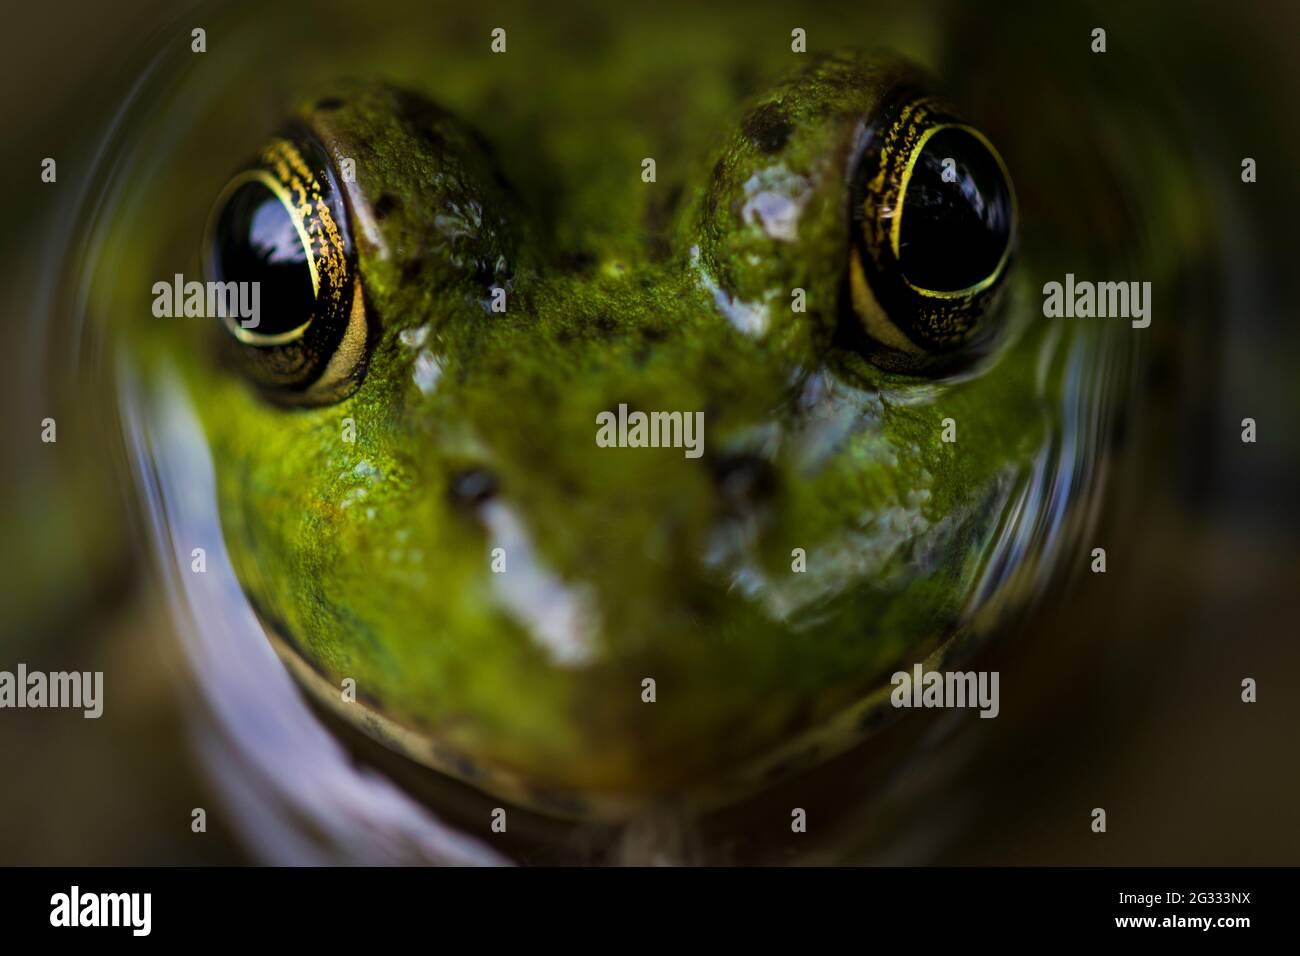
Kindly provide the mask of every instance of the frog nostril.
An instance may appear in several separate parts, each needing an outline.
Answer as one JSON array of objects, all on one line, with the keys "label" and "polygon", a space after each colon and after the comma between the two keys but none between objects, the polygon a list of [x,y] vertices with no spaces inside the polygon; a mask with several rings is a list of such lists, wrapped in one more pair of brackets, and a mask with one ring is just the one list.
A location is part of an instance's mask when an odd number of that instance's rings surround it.
[{"label": "frog nostril", "polygon": [[713,470],[714,479],[725,507],[734,512],[748,511],[770,499],[777,490],[778,483],[775,469],[767,459],[750,452],[728,454],[719,459]]},{"label": "frog nostril", "polygon": [[463,507],[474,508],[480,507],[496,496],[498,489],[498,480],[493,473],[485,469],[476,468],[460,472],[452,477],[449,486],[450,494],[455,503]]},{"label": "frog nostril", "polygon": [[395,196],[390,193],[383,193],[374,204],[374,213],[376,218],[382,220],[386,218],[393,212],[401,206],[400,202]]}]

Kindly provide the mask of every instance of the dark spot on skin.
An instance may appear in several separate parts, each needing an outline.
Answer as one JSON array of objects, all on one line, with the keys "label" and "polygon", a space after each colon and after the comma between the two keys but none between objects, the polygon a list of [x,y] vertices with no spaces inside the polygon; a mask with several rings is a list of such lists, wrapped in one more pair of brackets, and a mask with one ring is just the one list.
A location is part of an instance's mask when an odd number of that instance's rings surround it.
[{"label": "dark spot on skin", "polygon": [[777,487],[777,479],[773,467],[766,459],[752,453],[741,453],[723,456],[714,467],[714,478],[725,506],[730,510],[743,513],[772,496]]},{"label": "dark spot on skin", "polygon": [[423,256],[418,255],[409,259],[403,264],[402,271],[402,277],[404,282],[411,282],[419,277],[424,268],[425,260]]},{"label": "dark spot on skin", "polygon": [[400,208],[400,202],[396,197],[389,193],[384,193],[379,197],[374,206],[374,213],[377,219],[383,220],[388,216],[396,209]]},{"label": "dark spot on skin", "polygon": [[581,484],[573,478],[569,476],[564,476],[558,480],[557,487],[559,496],[562,501],[577,501],[583,493],[583,488]]},{"label": "dark spot on skin", "polygon": [[742,130],[754,146],[766,154],[775,153],[784,147],[794,129],[786,112],[778,103],[767,103],[753,110],[743,121]]},{"label": "dark spot on skin", "polygon": [[331,97],[318,100],[315,105],[318,110],[326,112],[334,111],[340,108],[344,105],[342,99]]},{"label": "dark spot on skin", "polygon": [[471,469],[453,477],[450,484],[450,492],[453,499],[459,504],[470,507],[479,507],[495,497],[499,487],[497,478],[493,473],[484,469]]}]

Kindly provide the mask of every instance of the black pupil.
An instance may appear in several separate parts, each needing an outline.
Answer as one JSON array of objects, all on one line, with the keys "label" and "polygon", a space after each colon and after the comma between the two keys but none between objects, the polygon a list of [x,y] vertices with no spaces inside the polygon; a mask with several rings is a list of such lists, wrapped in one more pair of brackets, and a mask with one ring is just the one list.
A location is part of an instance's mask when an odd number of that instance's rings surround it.
[{"label": "black pupil", "polygon": [[904,276],[915,288],[948,293],[969,288],[988,278],[1000,263],[1010,238],[1012,216],[1010,190],[997,160],[977,137],[959,128],[941,129],[929,138],[915,164],[904,196],[899,241],[899,261]]},{"label": "black pupil", "polygon": [[288,210],[267,185],[254,181],[242,184],[231,194],[217,224],[213,254],[213,277],[218,282],[259,282],[259,306],[258,325],[248,330],[260,336],[280,334],[298,328],[312,316],[315,300],[307,253]]}]

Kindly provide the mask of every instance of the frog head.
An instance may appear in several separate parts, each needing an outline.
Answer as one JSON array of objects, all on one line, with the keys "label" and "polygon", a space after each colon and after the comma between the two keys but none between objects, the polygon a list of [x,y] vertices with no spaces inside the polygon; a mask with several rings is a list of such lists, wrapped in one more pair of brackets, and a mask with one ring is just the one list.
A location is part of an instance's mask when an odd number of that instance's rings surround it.
[{"label": "frog head", "polygon": [[891,673],[944,654],[977,627],[1005,552],[1008,511],[1052,435],[1039,364],[1044,334],[1028,324],[1015,270],[1015,197],[995,146],[904,65],[854,52],[823,57],[736,108],[705,148],[648,154],[644,140],[590,127],[567,167],[540,141],[531,176],[508,176],[485,134],[423,96],[384,84],[347,83],[317,90],[216,200],[206,242],[208,279],[261,284],[257,325],[227,319],[197,395],[214,457],[224,534],[239,578],[282,655],[322,701],[405,755],[506,798],[564,813],[621,812],[668,795],[730,793],[813,762],[866,732],[887,712]]}]

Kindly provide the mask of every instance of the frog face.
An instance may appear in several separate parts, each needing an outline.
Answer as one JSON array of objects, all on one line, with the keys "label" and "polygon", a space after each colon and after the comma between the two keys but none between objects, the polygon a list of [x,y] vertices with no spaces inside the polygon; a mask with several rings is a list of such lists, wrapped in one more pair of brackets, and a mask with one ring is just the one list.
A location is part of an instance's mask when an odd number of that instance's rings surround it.
[{"label": "frog face", "polygon": [[[730,125],[655,156],[586,128],[572,169],[550,164],[523,185],[505,174],[487,136],[422,96],[380,83],[321,88],[216,200],[205,251],[209,280],[261,282],[258,326],[227,325],[219,360],[206,370],[200,410],[216,464],[223,528],[238,576],[283,655],[323,701],[406,755],[507,798],[573,813],[622,808],[668,794],[722,792],[805,765],[871,728],[887,701],[890,674],[947,649],[977,620],[1013,493],[1050,436],[1035,364],[1043,341],[1024,321],[1014,268],[1015,201],[1010,178],[992,144],[899,64],[848,52],[824,58],[730,111]],[[669,425],[667,448],[600,441],[601,423],[639,412]]]}]

